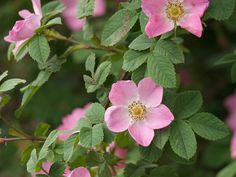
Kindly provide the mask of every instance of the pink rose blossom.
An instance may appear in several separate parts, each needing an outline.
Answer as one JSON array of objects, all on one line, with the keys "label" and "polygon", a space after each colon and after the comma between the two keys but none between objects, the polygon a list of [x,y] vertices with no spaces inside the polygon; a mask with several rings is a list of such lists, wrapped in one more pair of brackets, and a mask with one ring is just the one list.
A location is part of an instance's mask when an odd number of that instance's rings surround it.
[{"label": "pink rose blossom", "polygon": [[[62,0],[63,5],[64,3],[65,8],[62,14],[65,20],[65,22],[70,29],[74,31],[81,31],[81,30],[85,24],[86,20],[87,19],[78,19],[77,16],[77,7],[79,4],[79,0]],[[106,7],[106,5],[105,0],[95,0],[95,3],[94,16],[101,16],[105,13]]]},{"label": "pink rose blossom", "polygon": [[40,21],[42,17],[41,7],[41,3],[40,0],[32,0],[33,7],[34,11],[34,13],[32,13],[27,10],[21,10],[19,13],[19,15],[24,19],[22,20],[16,21],[16,22],[12,29],[9,33],[9,35],[4,38],[4,40],[11,43],[15,43],[15,49],[14,47],[13,52],[15,55],[18,49],[24,42],[30,38],[35,34],[35,30],[40,27],[41,23]]},{"label": "pink rose blossom", "polygon": [[149,37],[155,37],[163,34],[168,32],[172,30],[177,26],[179,26],[185,29],[196,36],[201,37],[203,29],[201,21],[201,17],[202,17],[209,4],[209,0],[142,0],[142,4],[141,4],[143,12],[150,18],[146,26],[146,32]]},{"label": "pink rose blossom", "polygon": [[82,167],[79,167],[75,169],[67,176],[65,177],[91,177],[89,172],[86,168]]},{"label": "pink rose blossom", "polygon": [[114,132],[122,132],[128,130],[133,139],[139,144],[143,146],[149,146],[154,137],[154,129],[161,129],[168,126],[174,119],[174,117],[169,108],[162,104],[161,105],[163,94],[163,88],[155,84],[151,78],[145,78],[139,82],[138,86],[132,81],[119,81],[111,86],[112,88],[109,94],[109,99],[113,105],[106,110],[105,115],[105,121],[109,129]]},{"label": "pink rose blossom", "polygon": [[231,141],[231,157],[234,159],[236,159],[236,130],[234,134],[234,135]]},{"label": "pink rose blossom", "polygon": [[[71,114],[66,116],[66,117],[63,118],[62,123],[58,128],[58,130],[64,131],[65,130],[70,130],[74,128],[77,124],[77,123],[84,115],[89,106],[90,105],[87,105],[83,108],[78,108],[74,110]],[[61,133],[58,138],[61,140],[65,140],[73,133]]]}]

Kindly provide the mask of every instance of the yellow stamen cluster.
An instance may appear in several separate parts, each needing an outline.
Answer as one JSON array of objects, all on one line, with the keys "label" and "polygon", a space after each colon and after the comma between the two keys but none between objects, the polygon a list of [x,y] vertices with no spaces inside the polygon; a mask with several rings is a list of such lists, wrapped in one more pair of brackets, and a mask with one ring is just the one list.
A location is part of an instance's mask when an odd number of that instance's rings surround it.
[{"label": "yellow stamen cluster", "polygon": [[170,3],[169,1],[165,10],[168,18],[176,23],[184,14],[184,9],[182,3],[181,3],[177,1],[173,2],[172,0]]},{"label": "yellow stamen cluster", "polygon": [[147,109],[145,105],[138,101],[134,101],[133,103],[128,106],[129,113],[131,118],[135,121],[146,119],[145,118],[147,112]]}]

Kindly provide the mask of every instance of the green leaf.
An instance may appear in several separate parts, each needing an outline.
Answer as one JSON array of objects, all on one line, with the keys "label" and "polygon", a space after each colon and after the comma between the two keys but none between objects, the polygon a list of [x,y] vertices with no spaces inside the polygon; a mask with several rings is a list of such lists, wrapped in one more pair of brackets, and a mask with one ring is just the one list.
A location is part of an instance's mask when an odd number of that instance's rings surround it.
[{"label": "green leaf", "polygon": [[31,38],[26,41],[21,45],[20,46],[17,50],[15,56],[16,61],[20,61],[22,58],[23,60],[23,58],[28,52],[28,46],[32,38]]},{"label": "green leaf", "polygon": [[104,136],[103,131],[102,124],[99,124],[95,125],[95,126],[91,128],[85,127],[81,129],[80,134],[80,142],[82,146],[89,148],[93,147],[99,144],[103,141]]},{"label": "green leaf", "polygon": [[113,132],[111,132],[104,124],[103,126],[104,140],[102,140],[106,143],[112,143],[113,141],[115,136]]},{"label": "green leaf", "polygon": [[86,71],[90,71],[92,75],[94,74],[95,62],[95,58],[96,60],[95,55],[94,53],[91,53],[88,57],[85,64]]},{"label": "green leaf", "polygon": [[170,137],[170,143],[171,147],[176,154],[185,159],[189,159],[193,157],[196,152],[197,148],[197,144],[196,139],[194,133],[189,125],[185,122],[181,120],[177,120],[179,121],[175,121],[171,126]]},{"label": "green leaf", "polygon": [[56,162],[51,166],[49,173],[50,177],[62,177],[66,168],[66,164],[62,162],[58,162],[60,161]]},{"label": "green leaf", "polygon": [[85,116],[89,119],[92,124],[97,124],[102,122],[104,118],[105,110],[105,109],[101,104],[97,103],[93,103],[91,106],[86,112]]},{"label": "green leaf", "polygon": [[201,95],[200,91],[184,91],[186,92],[182,92],[177,95],[174,105],[173,112],[176,118],[180,119],[184,119],[189,117],[193,115],[201,108],[203,101],[202,95]]},{"label": "green leaf", "polygon": [[157,147],[162,150],[167,142],[169,138],[170,134],[169,128],[165,128],[165,129],[158,130],[155,132],[155,136],[153,142],[155,145]]},{"label": "green leaf", "polygon": [[49,14],[53,14],[56,15],[57,13],[61,13],[64,9],[64,7],[62,3],[58,1],[54,0],[56,1],[52,1],[46,4],[42,7],[42,12],[44,16]]},{"label": "green leaf", "polygon": [[139,36],[134,40],[133,40],[129,46],[130,49],[141,51],[141,50],[145,50],[151,47],[155,44],[155,39],[153,38],[149,39],[151,38],[148,38],[146,34],[142,34]]},{"label": "green leaf", "polygon": [[43,35],[35,35],[31,40],[29,44],[29,53],[32,58],[39,63],[45,63],[47,60],[50,54],[50,47],[48,43],[47,38]]},{"label": "green leaf", "polygon": [[12,98],[8,95],[3,95],[1,96],[0,97],[0,109],[3,108],[10,100]]},{"label": "green leaf", "polygon": [[181,50],[174,42],[165,40],[159,40],[156,45],[154,51],[155,55],[160,56],[164,56],[169,59],[170,59],[171,62],[175,64],[184,63],[184,56],[182,51]]},{"label": "green leaf", "polygon": [[210,5],[208,9],[208,12],[211,17],[217,20],[225,20],[229,18],[232,14],[234,10],[235,4],[235,0],[210,0]]},{"label": "green leaf", "polygon": [[0,76],[0,81],[1,81],[6,77],[8,76],[8,71],[3,72]]},{"label": "green leaf", "polygon": [[91,151],[87,154],[86,159],[87,165],[90,167],[94,167],[99,165],[103,163],[105,159],[104,160],[103,154],[98,152],[92,151]]},{"label": "green leaf", "polygon": [[35,173],[35,172],[39,167],[39,163],[38,161],[36,149],[33,149],[31,153],[30,158],[28,161],[26,167],[27,165],[27,171],[30,173]]},{"label": "green leaf", "polygon": [[114,14],[106,23],[103,30],[102,35],[101,43],[105,46],[112,46],[119,42],[125,35],[129,32],[136,22],[138,18],[138,14],[137,13],[126,9],[122,9]]},{"label": "green leaf", "polygon": [[111,67],[112,63],[108,61],[104,61],[106,62],[101,63],[97,69],[95,73],[95,77],[94,75],[96,81],[99,86],[103,84],[106,80],[111,70]]},{"label": "green leaf", "polygon": [[220,171],[217,175],[216,177],[235,177],[236,173],[236,162],[233,162],[227,166]]},{"label": "green leaf", "polygon": [[169,60],[169,59],[164,56],[162,56],[152,55],[152,56],[148,58],[147,64],[147,68],[148,74],[156,83],[166,88],[172,88],[176,87],[176,75],[174,66]]},{"label": "green leaf", "polygon": [[138,148],[140,149],[140,152],[143,157],[143,159],[144,159],[151,162],[155,162],[161,157],[162,153],[162,151],[158,148],[156,147],[154,143],[153,143],[147,147],[142,147]]},{"label": "green leaf", "polygon": [[27,82],[26,81],[22,79],[10,79],[8,80],[7,80],[1,84],[0,88],[0,92],[4,92],[14,89],[15,87],[16,86],[20,84]]},{"label": "green leaf", "polygon": [[148,21],[148,17],[141,11],[140,13],[139,20],[142,33],[146,34],[145,33],[145,28]]},{"label": "green leaf", "polygon": [[73,154],[75,147],[78,145],[79,141],[79,137],[77,133],[76,133],[74,134],[73,134],[68,138],[65,140],[64,145],[64,159],[66,162],[70,161],[71,158]]},{"label": "green leaf", "polygon": [[34,147],[33,145],[29,145],[21,154],[21,164],[24,165],[27,163],[31,156],[31,152],[33,151]]},{"label": "green leaf", "polygon": [[86,127],[91,128],[92,126],[92,124],[90,120],[86,117],[85,118],[81,118],[77,123],[76,129],[80,130],[84,127]]},{"label": "green leaf", "polygon": [[48,133],[50,126],[49,124],[45,123],[40,123],[37,127],[34,133],[35,136],[38,137],[42,136],[46,136],[47,132]]},{"label": "green leaf", "polygon": [[145,76],[145,74],[147,69],[147,65],[145,64],[144,64],[139,67],[139,68],[132,72],[131,78],[137,85]]},{"label": "green leaf", "polygon": [[234,63],[231,69],[231,78],[233,83],[236,83],[236,63]]},{"label": "green leaf", "polygon": [[139,166],[132,164],[128,164],[125,169],[124,174],[125,177],[140,177],[144,175],[145,173],[145,168],[143,166]]},{"label": "green leaf", "polygon": [[109,168],[108,164],[105,162],[99,166],[98,175],[98,177],[112,177],[111,170]]},{"label": "green leaf", "polygon": [[133,71],[139,67],[144,63],[145,63],[150,55],[149,53],[145,52],[141,52],[132,50],[128,50],[124,55],[124,60],[122,68],[127,71]]},{"label": "green leaf", "polygon": [[169,166],[163,165],[165,166],[161,166],[156,168],[151,171],[149,177],[178,177],[178,176],[177,172],[175,168],[171,166]]},{"label": "green leaf", "polygon": [[226,125],[222,121],[212,114],[208,113],[198,113],[189,119],[190,124],[193,130],[200,136],[206,139],[211,140],[216,140],[221,139],[229,135],[229,131]]},{"label": "green leaf", "polygon": [[9,62],[11,59],[14,59],[13,49],[15,48],[15,43],[11,43],[8,48],[7,54],[7,58]]},{"label": "green leaf", "polygon": [[219,65],[230,64],[236,62],[236,54],[228,54],[224,56],[218,60],[215,64],[215,65]]},{"label": "green leaf", "polygon": [[77,14],[78,18],[81,18],[86,17],[92,15],[93,15],[94,11],[95,4],[95,0],[80,0],[78,8],[78,10]]},{"label": "green leaf", "polygon": [[39,153],[39,160],[41,160],[46,157],[46,156],[48,152],[48,148],[57,140],[58,134],[59,134],[57,130],[55,130],[51,132],[44,143],[44,144]]}]

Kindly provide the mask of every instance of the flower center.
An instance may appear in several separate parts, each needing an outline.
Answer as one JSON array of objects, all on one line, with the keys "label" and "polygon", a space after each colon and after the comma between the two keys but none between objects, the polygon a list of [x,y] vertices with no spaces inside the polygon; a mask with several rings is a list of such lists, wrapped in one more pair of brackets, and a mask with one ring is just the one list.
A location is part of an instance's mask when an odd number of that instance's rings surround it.
[{"label": "flower center", "polygon": [[146,106],[142,104],[142,103],[138,101],[134,101],[133,103],[128,106],[129,113],[131,118],[135,121],[141,120],[145,119],[145,117],[147,110]]},{"label": "flower center", "polygon": [[178,0],[174,2],[168,2],[168,4],[166,8],[166,13],[168,18],[173,21],[175,22],[179,20],[184,14],[184,9],[182,3],[178,2]]}]

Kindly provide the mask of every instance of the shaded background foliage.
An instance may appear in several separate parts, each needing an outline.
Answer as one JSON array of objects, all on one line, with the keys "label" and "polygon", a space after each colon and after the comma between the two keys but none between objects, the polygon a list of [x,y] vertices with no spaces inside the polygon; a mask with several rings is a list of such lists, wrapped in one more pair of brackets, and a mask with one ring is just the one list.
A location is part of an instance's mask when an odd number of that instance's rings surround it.
[{"label": "shaded background foliage", "polygon": [[[215,62],[226,53],[233,53],[236,43],[236,13],[234,13],[230,19],[223,22],[208,20],[206,22],[207,27],[204,32],[202,38],[197,38],[192,35],[186,36],[184,43],[185,48],[186,64],[178,65],[177,72],[182,79],[180,89],[184,90],[188,89],[201,90],[204,97],[204,110],[213,113],[224,120],[227,114],[223,104],[225,97],[232,93],[235,88],[235,84],[232,84],[230,77],[230,65],[218,66],[214,66]],[[11,94],[13,98],[9,105],[3,109],[3,114],[10,121],[14,120],[18,126],[30,133],[32,133],[38,123],[41,121],[49,123],[54,128],[58,126],[63,116],[69,113],[76,107],[81,107],[95,98],[94,94],[87,94],[85,88],[83,80],[83,74],[85,71],[84,64],[84,60],[89,53],[86,51],[80,51],[73,55],[63,66],[60,72],[53,75],[48,83],[43,86],[23,112],[21,119],[15,119],[14,112],[19,105],[21,100],[21,92],[16,88]],[[19,77],[31,82],[38,74],[37,64],[33,60],[25,59],[18,62],[7,60],[7,52],[8,44],[2,40],[15,21],[19,18],[17,12],[21,9],[31,9],[31,2],[28,0],[8,0],[4,1],[0,1],[0,19],[1,23],[0,34],[0,73],[8,69],[10,77]],[[189,176],[196,177],[211,177],[215,176],[216,172],[230,162],[229,143],[230,137],[218,142],[207,142],[199,138],[198,149],[198,162],[186,165],[182,159],[178,159],[184,165],[177,165],[178,169],[184,169],[179,171],[181,177]],[[0,146],[0,177],[15,177],[15,173],[18,176],[27,176],[25,168],[19,164],[21,150],[25,147],[24,143],[8,143],[10,144]],[[106,16],[93,20],[98,32],[102,30],[104,19],[108,18],[118,7],[117,2],[108,1],[109,7]],[[52,50],[63,51],[63,46],[60,42],[56,42]],[[6,134],[6,126],[0,121],[0,127],[2,131],[2,135]],[[57,27],[64,34],[70,34],[70,31],[64,27]],[[75,34],[76,38],[81,39],[80,34]],[[161,159],[163,162],[170,161],[170,159]],[[42,5],[50,1],[42,0]]]}]

